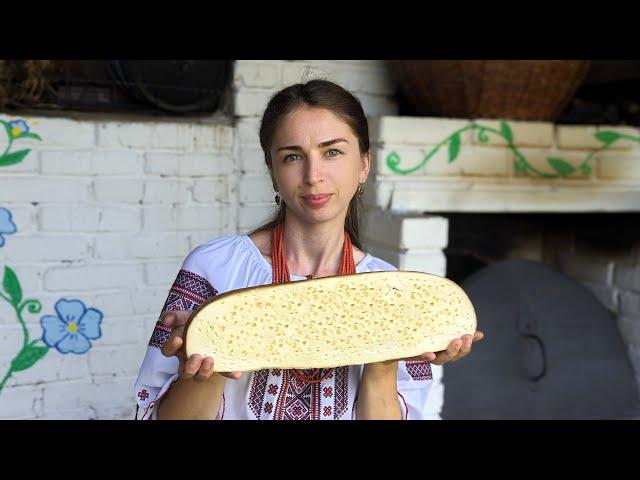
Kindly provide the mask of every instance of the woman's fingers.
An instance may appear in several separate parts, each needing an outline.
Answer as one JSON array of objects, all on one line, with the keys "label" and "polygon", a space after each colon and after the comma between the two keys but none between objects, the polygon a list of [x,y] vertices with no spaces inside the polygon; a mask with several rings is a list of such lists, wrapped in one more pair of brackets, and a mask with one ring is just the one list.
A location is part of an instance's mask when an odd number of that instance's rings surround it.
[{"label": "woman's fingers", "polygon": [[469,334],[464,335],[460,338],[451,341],[446,350],[435,352],[426,352],[421,355],[413,357],[401,359],[399,360],[408,361],[427,361],[437,365],[442,365],[448,362],[458,360],[470,353],[473,343],[481,340],[484,336],[483,332],[477,330],[473,335]]},{"label": "woman's fingers", "polygon": [[193,378],[201,367],[202,363],[206,358],[201,355],[197,354],[193,354],[185,361],[183,366],[182,377],[186,379]]},{"label": "woman's fingers", "polygon": [[[192,354],[184,363],[182,373],[182,377],[186,379],[192,378],[198,382],[209,380],[214,373],[214,360],[210,357],[204,357],[198,354]],[[230,379],[237,379],[241,377],[241,372],[216,372],[223,376]]]},{"label": "woman's fingers", "polygon": [[[168,357],[177,356],[183,361],[181,363],[182,377],[187,379],[192,378],[198,382],[208,380],[214,373],[214,360],[210,357],[204,357],[198,354],[194,354],[186,360],[184,353],[181,349],[184,343],[183,336],[184,327],[190,317],[192,312],[185,310],[177,310],[175,311],[167,311],[162,314],[160,321],[164,326],[172,329],[170,338],[166,340],[161,349],[162,354]],[[217,372],[221,375],[230,379],[237,379],[241,377],[241,372]]]},{"label": "woman's fingers", "polygon": [[470,352],[474,336],[467,334],[462,337],[462,344],[458,353],[458,357],[461,358],[466,355]]},{"label": "woman's fingers", "polygon": [[436,353],[436,357],[431,363],[438,365],[442,365],[446,363],[455,359],[463,343],[461,339],[455,339],[449,344],[446,350]]},{"label": "woman's fingers", "polygon": [[184,327],[190,316],[191,311],[167,311],[162,314],[160,321],[164,327],[171,328],[171,336],[163,345],[161,349],[162,354],[168,357],[175,356],[179,356],[181,348],[183,344],[183,338]]},{"label": "woman's fingers", "polygon": [[183,344],[183,340],[179,332],[173,332],[170,338],[166,340],[161,349],[161,353],[165,356],[169,357],[176,356],[179,352]]},{"label": "woman's fingers", "polygon": [[455,358],[463,344],[463,343],[462,339],[456,339],[451,342],[450,343],[446,350],[446,353],[449,358]]},{"label": "woman's fingers", "polygon": [[436,358],[436,353],[432,352],[426,352],[422,354],[414,357],[413,357],[401,359],[401,360],[406,361],[426,361],[430,362]]},{"label": "woman's fingers", "polygon": [[213,369],[213,365],[214,363],[212,357],[205,357],[202,361],[199,369],[193,377],[195,381],[199,382],[208,380],[214,372]]},{"label": "woman's fingers", "polygon": [[164,326],[172,329],[177,320],[177,317],[174,311],[166,311],[164,312],[163,312],[160,319],[160,323]]},{"label": "woman's fingers", "polygon": [[162,314],[160,322],[166,327],[173,328],[184,327],[188,320],[192,312],[187,310],[177,310],[173,311],[166,311]]}]

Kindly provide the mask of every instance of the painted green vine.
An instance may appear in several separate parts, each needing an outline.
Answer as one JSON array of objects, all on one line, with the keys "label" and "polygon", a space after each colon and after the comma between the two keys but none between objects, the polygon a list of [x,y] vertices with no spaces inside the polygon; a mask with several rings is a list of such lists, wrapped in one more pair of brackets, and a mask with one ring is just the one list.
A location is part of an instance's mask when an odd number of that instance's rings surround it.
[{"label": "painted green vine", "polygon": [[629,140],[640,143],[640,138],[610,130],[598,131],[594,136],[602,145],[597,149],[589,153],[579,165],[575,166],[563,159],[554,157],[548,157],[547,162],[556,173],[543,172],[532,165],[520,151],[516,148],[512,131],[507,122],[503,121],[500,124],[500,130],[475,123],[457,130],[437,145],[427,153],[420,164],[411,168],[405,169],[399,167],[401,160],[399,155],[395,152],[391,152],[386,159],[387,167],[396,174],[407,175],[419,170],[443,147],[448,144],[448,162],[452,163],[458,157],[461,146],[461,133],[470,130],[477,130],[479,143],[485,143],[489,141],[488,133],[494,134],[503,138],[514,155],[516,172],[523,174],[529,172],[543,178],[553,178],[566,177],[579,170],[584,176],[588,176],[591,172],[590,162],[594,155],[608,148],[616,142],[623,139]]},{"label": "painted green vine", "polygon": [[21,312],[26,308],[32,314],[38,314],[41,310],[41,304],[38,300],[32,299],[23,300],[22,295],[22,290],[18,278],[13,270],[7,266],[5,266],[3,282],[2,285],[6,295],[0,291],[0,297],[9,303],[15,311],[18,320],[23,330],[23,343],[21,349],[11,362],[8,370],[0,382],[0,393],[6,383],[13,373],[28,369],[45,356],[49,349],[47,345],[41,346],[36,344],[43,340],[40,337],[30,342],[29,332]]}]

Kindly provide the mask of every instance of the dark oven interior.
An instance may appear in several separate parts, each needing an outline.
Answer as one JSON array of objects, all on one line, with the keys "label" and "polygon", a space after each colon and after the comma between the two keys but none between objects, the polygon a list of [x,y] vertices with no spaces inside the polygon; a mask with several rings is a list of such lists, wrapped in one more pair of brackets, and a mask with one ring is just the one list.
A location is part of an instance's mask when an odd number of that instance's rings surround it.
[{"label": "dark oven interior", "polygon": [[566,419],[635,418],[640,416],[640,213],[517,214],[440,213],[449,219],[449,244],[445,251],[447,259],[447,277],[459,283],[471,298],[478,318],[478,329],[486,333],[485,339],[474,347],[473,361],[453,362],[444,366],[445,399],[442,418]]}]

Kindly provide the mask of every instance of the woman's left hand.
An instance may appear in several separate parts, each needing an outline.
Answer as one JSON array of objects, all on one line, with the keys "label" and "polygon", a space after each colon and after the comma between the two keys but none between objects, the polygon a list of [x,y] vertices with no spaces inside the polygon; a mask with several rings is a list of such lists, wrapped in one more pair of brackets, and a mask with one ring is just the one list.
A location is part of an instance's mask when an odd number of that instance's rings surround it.
[{"label": "woman's left hand", "polygon": [[468,354],[471,350],[472,344],[482,339],[484,335],[481,331],[477,331],[472,335],[468,334],[451,341],[446,350],[435,352],[427,352],[415,357],[407,358],[402,360],[410,360],[427,361],[436,365],[443,365],[449,362],[459,360]]}]

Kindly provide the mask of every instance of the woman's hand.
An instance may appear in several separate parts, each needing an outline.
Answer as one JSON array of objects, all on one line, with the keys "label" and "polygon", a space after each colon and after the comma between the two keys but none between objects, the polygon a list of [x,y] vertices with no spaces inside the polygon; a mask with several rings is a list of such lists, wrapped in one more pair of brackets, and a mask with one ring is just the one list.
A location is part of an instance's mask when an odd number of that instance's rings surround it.
[{"label": "woman's hand", "polygon": [[465,356],[471,351],[472,343],[479,341],[485,336],[481,331],[477,331],[472,335],[468,334],[451,341],[446,350],[435,352],[427,352],[419,356],[403,359],[404,360],[412,360],[427,361],[436,365],[443,365],[446,363],[459,360]]},{"label": "woman's hand", "polygon": [[214,361],[211,357],[194,354],[187,358],[183,347],[184,341],[183,337],[184,327],[188,320],[192,312],[188,311],[177,310],[164,312],[161,318],[161,322],[164,326],[172,329],[171,337],[163,344],[161,350],[162,354],[168,357],[175,356],[179,359],[180,363],[179,370],[179,376],[183,379],[192,379],[197,382],[208,381],[214,373],[218,373],[223,376],[230,379],[237,379],[241,377],[241,372],[213,372]]}]

